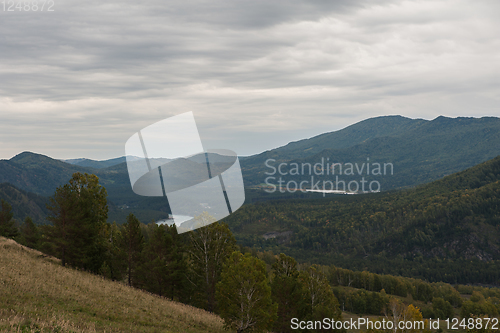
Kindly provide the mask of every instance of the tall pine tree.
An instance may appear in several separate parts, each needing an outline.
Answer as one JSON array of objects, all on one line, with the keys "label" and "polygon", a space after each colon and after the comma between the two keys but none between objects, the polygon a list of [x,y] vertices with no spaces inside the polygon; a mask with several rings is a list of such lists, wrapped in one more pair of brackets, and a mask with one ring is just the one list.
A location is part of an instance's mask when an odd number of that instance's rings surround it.
[{"label": "tall pine tree", "polygon": [[299,273],[297,269],[297,262],[291,257],[280,254],[272,267],[274,272],[274,276],[271,284],[272,296],[273,300],[278,306],[277,315],[277,319],[274,325],[275,332],[293,332],[290,323],[292,318],[305,318],[305,302],[303,286],[299,278]]},{"label": "tall pine tree", "polygon": [[108,210],[106,190],[99,183],[98,177],[94,175],[75,173],[69,183],[57,188],[47,207],[50,212],[48,220],[52,222],[52,226],[48,228],[48,240],[53,244],[56,254],[61,258],[63,266],[68,262],[70,265],[98,273],[104,261],[106,249],[104,236],[102,232],[106,222]]},{"label": "tall pine tree", "polygon": [[120,247],[124,254],[127,265],[127,277],[129,286],[137,285],[136,271],[141,261],[141,255],[144,245],[144,238],[141,231],[139,220],[131,213],[127,218],[127,222],[122,225],[121,232]]},{"label": "tall pine tree", "polygon": [[175,225],[171,226],[151,224],[150,227],[154,229],[151,237],[144,247],[142,259],[142,263],[138,270],[138,278],[143,288],[153,293],[173,299],[183,300],[185,295],[186,286],[187,264],[183,252],[183,246],[177,233]]},{"label": "tall pine tree", "polygon": [[122,235],[120,227],[114,221],[113,224],[106,223],[104,233],[106,241],[106,248],[105,261],[99,272],[104,276],[110,279],[115,280],[122,280],[127,270],[126,256],[121,246],[122,240]]}]

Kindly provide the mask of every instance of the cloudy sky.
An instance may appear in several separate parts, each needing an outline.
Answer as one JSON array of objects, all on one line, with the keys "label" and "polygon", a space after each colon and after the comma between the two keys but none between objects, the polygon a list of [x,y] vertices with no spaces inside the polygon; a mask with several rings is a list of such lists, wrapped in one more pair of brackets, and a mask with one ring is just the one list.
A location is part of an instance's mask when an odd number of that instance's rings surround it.
[{"label": "cloudy sky", "polygon": [[29,150],[58,158],[84,158],[105,159],[123,155],[125,141],[143,127],[176,114],[193,110],[205,148],[227,148],[243,155],[255,154],[296,140],[339,129],[369,117],[398,114],[413,118],[433,119],[438,116],[500,116],[500,1],[484,1],[364,1],[360,0],[302,1],[210,0],[188,1],[54,1],[41,11],[9,11],[0,3],[0,158],[10,158],[20,152]]}]

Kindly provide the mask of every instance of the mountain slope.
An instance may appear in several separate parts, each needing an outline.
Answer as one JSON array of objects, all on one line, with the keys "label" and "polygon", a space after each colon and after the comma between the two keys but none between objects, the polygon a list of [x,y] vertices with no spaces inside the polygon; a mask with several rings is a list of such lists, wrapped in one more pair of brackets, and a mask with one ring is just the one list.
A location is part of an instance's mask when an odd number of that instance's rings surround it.
[{"label": "mountain slope", "polygon": [[[305,158],[319,153],[327,149],[342,149],[351,147],[362,143],[374,138],[398,135],[412,129],[418,128],[429,121],[418,119],[412,119],[400,116],[382,116],[364,120],[337,131],[320,134],[314,137],[293,142],[288,143],[287,145],[263,152],[259,154],[246,157],[241,161],[243,171],[247,178],[253,178],[253,171],[261,171],[265,161],[269,159],[274,159],[279,162]],[[245,179],[246,182],[258,184],[252,179]]]},{"label": "mountain slope", "polygon": [[364,120],[338,131],[326,133],[311,138],[289,143],[285,146],[274,149],[269,152],[277,153],[288,159],[293,158],[301,158],[319,153],[325,149],[339,149],[348,148],[374,138],[392,136],[397,136],[411,130],[418,129],[429,121],[421,119],[412,119],[400,116],[382,116]]},{"label": "mountain slope", "polygon": [[[108,168],[96,169],[74,165],[42,155],[29,152],[24,152],[8,160],[0,160],[0,181],[10,184],[17,189],[9,194],[0,192],[0,198],[2,194],[8,202],[13,206],[15,219],[24,220],[25,216],[30,216],[38,223],[46,223],[46,216],[45,203],[54,193],[57,187],[66,184],[75,172],[96,174],[100,180],[100,184],[106,188],[108,195],[109,210],[108,219],[111,222],[123,223],[130,213],[134,213],[144,222],[166,218],[170,211],[167,200],[161,197],[145,197],[135,194],[131,188],[127,170],[126,163],[117,164]],[[40,209],[32,210],[27,206],[34,207],[38,205]],[[29,198],[38,198],[36,202],[30,202]],[[15,191],[25,193],[13,195]]]},{"label": "mountain slope", "polygon": [[118,164],[123,163],[126,161],[126,157],[122,156],[124,157],[120,157],[106,160],[100,161],[84,158],[62,160],[67,163],[84,167],[89,167],[99,169],[110,167]]},{"label": "mountain slope", "polygon": [[88,173],[96,174],[100,179],[101,184],[107,187],[119,187],[119,192],[128,189],[130,194],[134,194],[131,189],[125,162],[108,168],[98,169],[74,165],[39,154],[28,152],[23,152],[8,160],[0,160],[0,182],[7,182],[15,186],[20,189],[45,196],[51,196],[57,187],[67,183],[75,172]]},{"label": "mountain slope", "polygon": [[224,332],[222,320],[218,316],[190,306],[168,300],[137,289],[131,288],[121,283],[113,282],[85,272],[63,267],[54,259],[46,258],[40,252],[26,248],[11,240],[0,237],[0,331],[6,331],[39,332],[199,332]]},{"label": "mountain slope", "polygon": [[75,166],[61,161],[56,160],[46,156],[29,152],[23,152],[8,160],[0,160],[0,183],[7,182],[15,186],[20,189],[46,196],[52,195],[57,187],[67,182],[71,177],[74,172],[92,172],[92,169]]},{"label": "mountain slope", "polygon": [[[273,158],[277,161],[272,163],[276,167],[281,160],[289,163],[308,164],[312,165],[326,161],[330,163],[367,163],[368,159],[370,163],[391,163],[394,170],[393,174],[375,176],[363,174],[350,177],[341,174],[339,178],[347,182],[354,180],[359,181],[362,175],[369,181],[376,180],[381,183],[382,190],[413,186],[435,180],[452,173],[460,171],[495,157],[500,153],[500,118],[487,117],[478,119],[474,118],[453,118],[439,117],[431,121],[406,122],[399,131],[395,130],[386,136],[381,136],[376,132],[368,132],[371,136],[362,142],[343,148],[321,146],[323,150],[318,153],[303,157],[299,154],[291,153],[281,154],[282,148],[245,159],[242,164],[246,185],[256,185],[264,183],[271,169],[264,164],[266,158]],[[344,135],[344,143],[358,125],[363,124],[359,130],[384,121],[386,118],[375,118],[354,125],[347,129],[328,134]],[[293,180],[297,182],[310,179],[311,174],[306,172],[302,175],[284,177],[286,181]],[[316,176],[316,180],[336,180],[332,175]],[[308,141],[304,140],[304,148]],[[313,139],[319,140],[321,136]]]},{"label": "mountain slope", "polygon": [[26,191],[20,190],[8,183],[0,183],[0,199],[2,199],[9,203],[12,207],[12,211],[16,220],[21,224],[27,216],[31,217],[36,224],[42,224],[46,223],[47,208],[46,208],[47,198]]},{"label": "mountain slope", "polygon": [[[354,196],[337,196],[321,200],[298,200],[276,201],[244,206],[225,219],[235,234],[238,241],[247,246],[259,245],[263,248],[286,253],[302,260],[337,265],[342,267],[388,274],[398,274],[451,283],[491,283],[500,284],[500,156],[484,163],[434,182],[412,189]],[[283,235],[267,241],[261,236],[270,232]]]}]

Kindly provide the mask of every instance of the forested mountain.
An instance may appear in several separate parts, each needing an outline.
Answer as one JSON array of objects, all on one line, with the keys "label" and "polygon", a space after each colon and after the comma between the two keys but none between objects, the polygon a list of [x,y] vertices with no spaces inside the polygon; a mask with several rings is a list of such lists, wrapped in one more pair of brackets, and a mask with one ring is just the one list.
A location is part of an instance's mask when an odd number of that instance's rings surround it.
[{"label": "forested mountain", "polygon": [[[500,118],[452,118],[439,117],[432,121],[405,118],[400,116],[390,116],[368,119],[336,132],[326,133],[312,138],[291,143],[285,146],[253,156],[242,158],[241,162],[245,186],[262,184],[268,176],[264,173],[271,171],[264,163],[269,158],[275,159],[275,168],[279,162],[314,164],[328,158],[330,163],[359,163],[360,168],[365,163],[393,163],[393,173],[385,176],[358,174],[351,176],[342,175],[338,178],[347,182],[352,179],[359,182],[363,176],[367,181],[377,180],[380,184],[382,191],[426,183],[485,161],[496,156],[500,145]],[[24,152],[8,160],[0,160],[0,182],[8,182],[20,189],[45,196],[51,196],[57,187],[67,182],[74,172],[84,172],[97,174],[108,192],[110,202],[119,207],[126,206],[139,208],[139,204],[147,204],[150,211],[165,212],[165,200],[147,200],[133,193],[130,187],[126,164],[123,157],[102,161],[83,159],[70,160],[71,164],[42,155],[28,152]],[[284,176],[285,181],[310,180],[311,174]],[[322,176],[312,173],[316,180],[336,181],[333,175]],[[276,179],[272,183],[276,184]]]},{"label": "forested mountain", "polygon": [[301,260],[338,265],[342,267],[391,274],[400,274],[437,281],[468,283],[478,281],[500,284],[500,156],[492,160],[426,185],[413,189],[354,196],[336,196],[329,199],[272,201],[244,206],[225,219],[232,229],[240,243],[289,254]]},{"label": "forested mountain", "polygon": [[401,135],[408,131],[414,130],[427,123],[427,120],[419,119],[412,119],[401,116],[382,116],[364,120],[337,131],[324,133],[314,137],[297,141],[291,142],[284,146],[273,149],[254,156],[249,156],[247,162],[264,161],[269,158],[274,158],[278,161],[285,161],[312,156],[326,149],[342,149],[354,146],[375,138]]},{"label": "forested mountain", "polygon": [[[359,181],[363,176],[367,181],[376,180],[381,184],[381,191],[412,186],[429,182],[488,160],[498,155],[500,144],[500,119],[492,117],[476,118],[455,118],[439,117],[431,121],[394,116],[373,118],[358,123],[339,131],[328,133],[309,139],[291,143],[282,147],[243,159],[242,166],[246,186],[263,184],[273,169],[265,165],[265,160],[274,159],[270,164],[276,168],[281,161],[289,165],[282,170],[289,171],[292,163],[313,165],[324,161],[323,172],[327,169],[326,163],[356,163],[361,167],[363,163],[392,163],[393,172],[382,175],[367,174],[366,166],[360,174],[354,169],[354,175],[342,174],[338,178],[347,182],[354,180]],[[326,180],[335,181],[335,177],[330,174],[320,175],[316,173],[301,170],[300,175],[286,175],[282,177],[285,182],[292,180],[298,182],[311,179],[312,174],[316,180]],[[269,181],[276,185],[277,179]],[[279,177],[278,173],[273,177]]]},{"label": "forested mountain", "polygon": [[116,193],[119,196],[124,194],[129,197],[134,195],[131,189],[127,171],[126,164],[124,163],[112,166],[108,168],[98,169],[71,164],[39,154],[28,152],[23,152],[8,160],[0,160],[0,182],[7,182],[21,189],[41,195],[46,196],[51,196],[57,187],[67,182],[75,172],[90,173],[98,175],[102,184],[106,186],[110,195],[111,202],[114,202],[112,193]]},{"label": "forested mountain", "polygon": [[63,160],[61,161],[75,165],[86,167],[90,167],[94,168],[99,169],[110,167],[118,164],[126,162],[126,157],[124,156],[120,157],[106,160],[100,161],[84,158],[74,159],[69,159]]},{"label": "forested mountain", "polygon": [[14,216],[20,224],[28,216],[32,218],[35,223],[41,224],[46,223],[46,219],[47,209],[46,210],[47,197],[40,196],[26,191],[20,190],[8,183],[0,183],[0,199],[2,199],[9,203],[12,207]]},{"label": "forested mountain", "polygon": [[84,168],[76,166],[39,154],[28,152],[24,152],[15,156],[9,160],[0,160],[0,182],[7,182],[15,186],[20,189],[41,195],[48,196],[52,195],[57,187],[67,182],[75,172],[91,172],[93,169]]}]

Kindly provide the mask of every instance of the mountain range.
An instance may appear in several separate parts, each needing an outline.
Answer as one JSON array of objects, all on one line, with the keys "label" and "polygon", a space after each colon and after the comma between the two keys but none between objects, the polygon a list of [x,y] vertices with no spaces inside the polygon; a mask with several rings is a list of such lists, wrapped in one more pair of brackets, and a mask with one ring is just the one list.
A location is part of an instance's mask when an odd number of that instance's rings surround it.
[{"label": "mountain range", "polygon": [[126,158],[127,157],[124,156],[116,158],[100,161],[85,158],[69,159],[63,159],[62,161],[70,164],[85,167],[89,167],[99,169],[105,168],[126,162]]},{"label": "mountain range", "polygon": [[[241,245],[286,253],[304,261],[338,265],[345,268],[391,274],[412,276],[434,281],[469,283],[476,281],[500,283],[500,177],[500,119],[491,117],[479,118],[451,118],[439,117],[431,121],[391,116],[368,119],[341,130],[299,141],[256,155],[240,159],[247,193],[247,204],[225,219]],[[124,157],[105,161],[78,160],[64,161],[25,151],[9,160],[0,160],[0,197],[12,205],[15,218],[21,220],[30,215],[37,224],[46,223],[46,203],[57,187],[66,183],[74,172],[95,173],[108,192],[109,222],[123,223],[128,213],[133,213],[144,223],[166,218],[170,210],[164,197],[142,197],[132,192]],[[394,164],[394,174],[384,178],[368,175],[366,179],[378,179],[383,186],[382,192],[351,196],[331,195],[324,198],[320,194],[302,193],[267,193],[263,185],[270,170],[265,162],[272,158],[275,167],[280,163],[315,164],[322,158],[345,163],[363,163],[367,161]],[[294,180],[307,179],[308,175],[294,175]]]},{"label": "mountain range", "polygon": [[[365,175],[367,180],[376,180],[380,182],[383,190],[389,190],[413,186],[435,180],[493,158],[500,154],[500,118],[491,117],[477,118],[449,118],[441,116],[431,121],[419,119],[411,119],[399,116],[388,116],[368,119],[338,131],[322,134],[312,138],[290,143],[287,145],[246,158],[241,162],[246,186],[261,186],[274,170],[266,166],[266,161],[275,167],[282,163],[289,165],[293,163],[314,165],[323,161],[345,164],[349,163],[361,165],[367,163],[393,164],[393,173],[381,176]],[[311,173],[307,171],[303,174],[283,177],[285,181],[292,180],[297,182],[310,179]],[[333,180],[333,175],[319,175],[312,173],[317,180]],[[358,180],[360,175],[342,175],[345,181]]]},{"label": "mountain range", "polygon": [[[246,197],[274,198],[281,193],[270,194],[258,189],[265,184],[271,170],[265,163],[271,159],[273,167],[277,167],[279,163],[312,165],[327,159],[331,162],[348,163],[367,163],[368,158],[371,163],[391,163],[394,169],[393,174],[383,176],[363,175],[368,181],[377,180],[381,185],[381,191],[410,187],[430,182],[452,173],[460,171],[493,158],[500,153],[500,119],[495,117],[473,118],[453,118],[439,117],[431,121],[420,119],[412,119],[399,116],[386,116],[367,119],[338,131],[322,134],[311,138],[293,142],[281,147],[255,155],[241,158],[240,162],[246,188],[258,188],[252,192],[250,189]],[[132,192],[124,156],[103,161],[86,159],[58,160],[42,155],[24,151],[9,160],[0,160],[0,183],[9,183],[17,189],[46,197],[51,196],[57,187],[66,183],[74,172],[95,173],[100,179],[101,184],[107,188],[110,205],[110,220],[123,221],[128,212],[133,211],[145,221],[165,218],[169,212],[168,204],[164,198],[141,197]],[[297,182],[311,179],[311,174],[306,173],[301,175],[283,176],[286,181],[293,180]],[[313,175],[318,180],[333,180],[331,175]],[[359,180],[360,175],[347,176],[342,174],[343,180]]]}]

